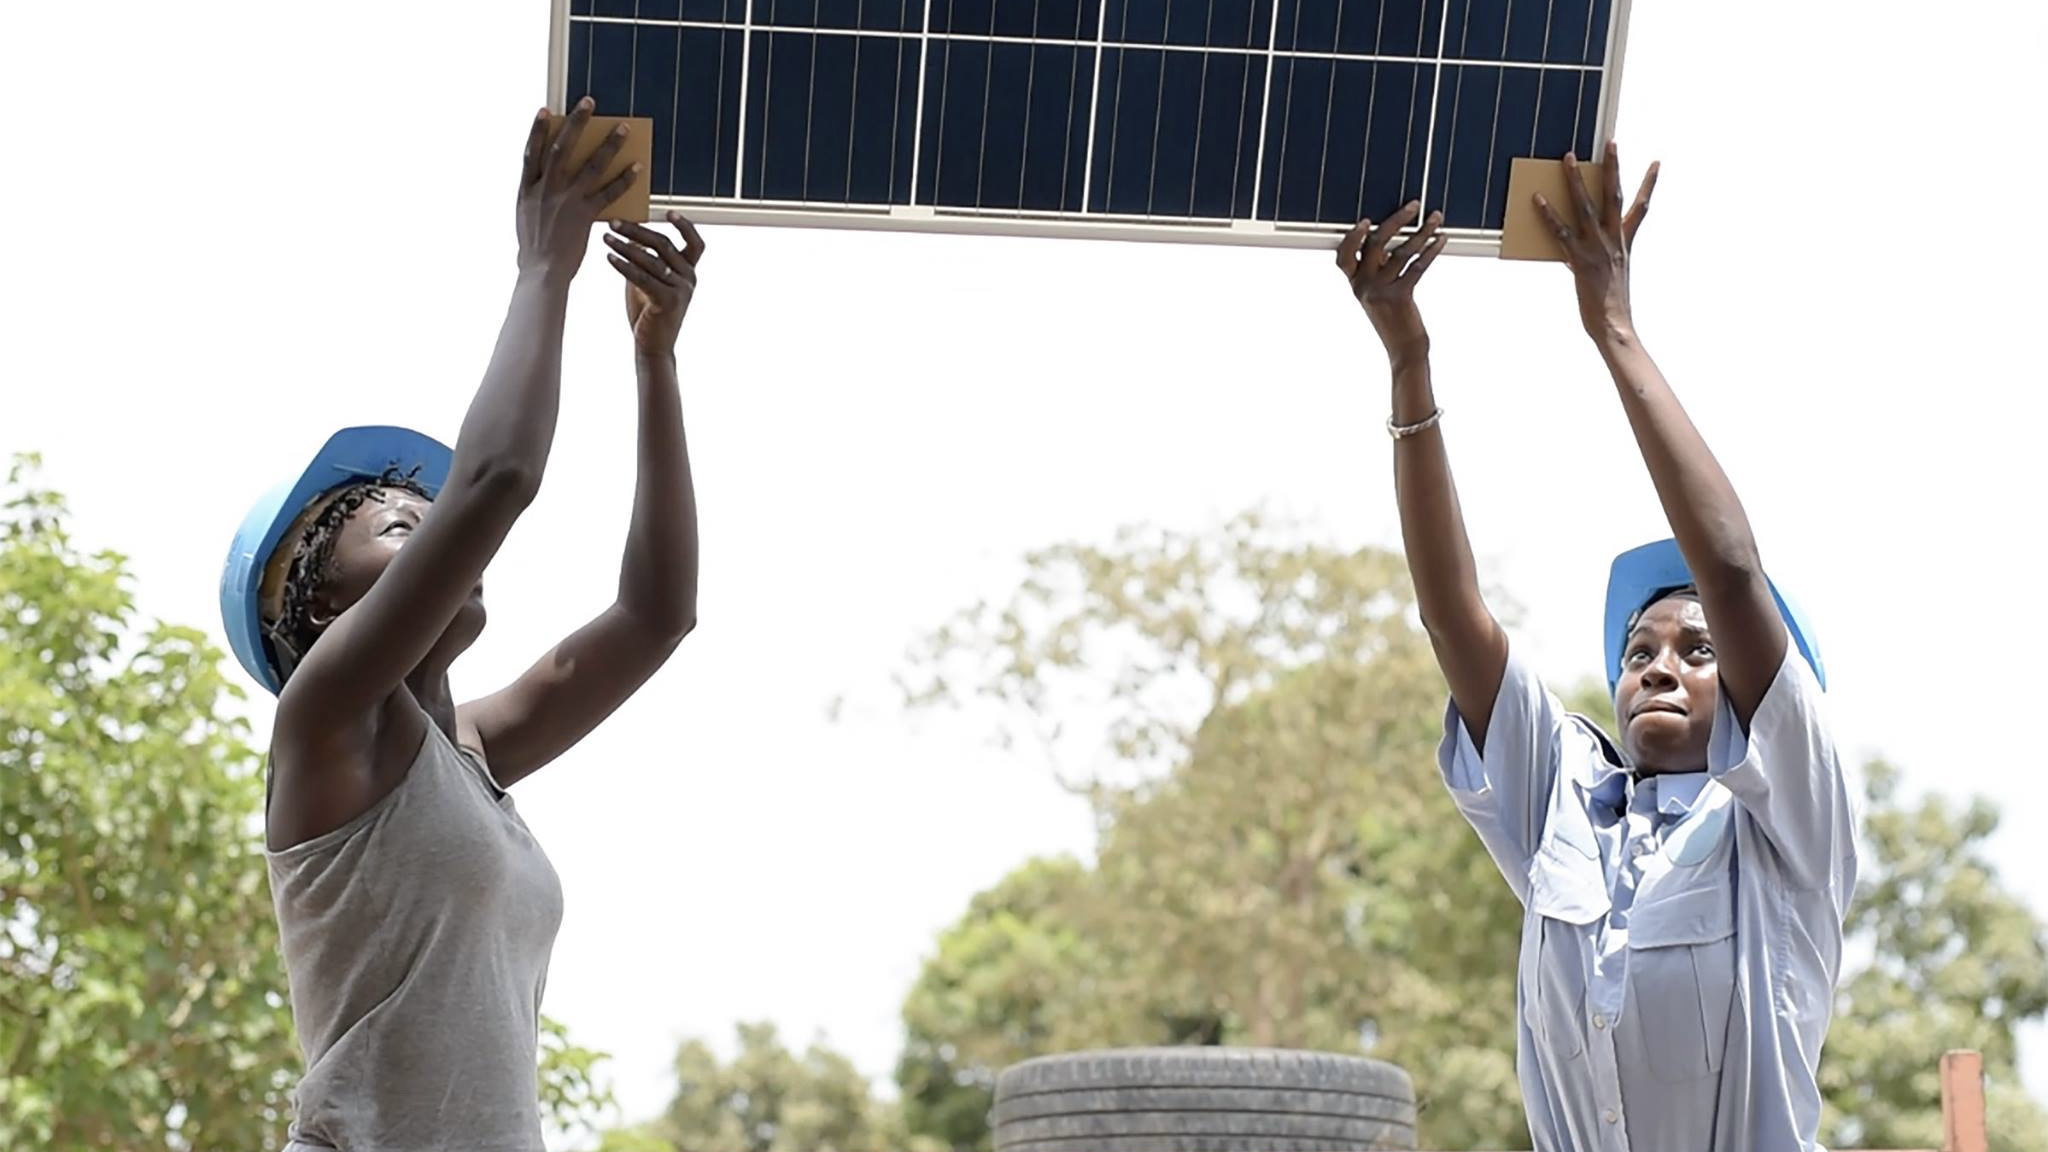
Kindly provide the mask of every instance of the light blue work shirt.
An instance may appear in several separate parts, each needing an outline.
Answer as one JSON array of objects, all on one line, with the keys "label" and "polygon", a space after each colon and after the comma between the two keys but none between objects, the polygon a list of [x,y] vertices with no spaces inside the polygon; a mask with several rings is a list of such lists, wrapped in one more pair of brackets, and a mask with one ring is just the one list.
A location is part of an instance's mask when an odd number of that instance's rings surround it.
[{"label": "light blue work shirt", "polygon": [[1480,756],[1454,704],[1448,711],[1439,763],[1452,796],[1525,907],[1517,986],[1519,1080],[1537,1152],[1806,1152],[1816,1148],[1821,1103],[1815,1076],[1840,967],[1843,922],[1857,873],[1852,808],[1815,677],[1790,644],[1785,661],[1744,734],[1722,691],[1705,772],[1635,778],[1597,727],[1567,710],[1511,652]]}]

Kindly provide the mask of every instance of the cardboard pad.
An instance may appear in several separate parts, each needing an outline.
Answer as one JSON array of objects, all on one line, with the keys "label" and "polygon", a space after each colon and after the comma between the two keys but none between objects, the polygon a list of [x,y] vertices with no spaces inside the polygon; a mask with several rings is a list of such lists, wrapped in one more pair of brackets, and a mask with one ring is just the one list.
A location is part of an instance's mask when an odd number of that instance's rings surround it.
[{"label": "cardboard pad", "polygon": [[[1511,162],[1508,196],[1499,253],[1499,258],[1561,262],[1566,258],[1561,244],[1533,200],[1540,192],[1559,216],[1569,222],[1576,220],[1576,209],[1562,160],[1515,158]],[[1604,164],[1580,161],[1577,167],[1597,209],[1604,207]]]},{"label": "cardboard pad", "polygon": [[[607,181],[628,169],[635,161],[643,167],[639,178],[616,200],[604,208],[598,215],[600,220],[624,219],[643,223],[651,220],[651,196],[653,123],[652,119],[592,115],[580,134],[571,156],[572,170],[582,165],[608,137],[614,126],[622,123],[628,126],[628,135],[605,174]],[[551,142],[566,124],[566,116],[556,115],[550,133]]]}]

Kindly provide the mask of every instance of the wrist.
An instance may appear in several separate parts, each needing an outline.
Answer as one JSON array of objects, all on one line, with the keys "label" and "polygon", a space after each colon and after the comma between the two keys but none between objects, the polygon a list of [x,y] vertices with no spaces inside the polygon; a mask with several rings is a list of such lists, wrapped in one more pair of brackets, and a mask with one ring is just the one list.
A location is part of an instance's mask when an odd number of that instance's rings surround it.
[{"label": "wrist", "polygon": [[1632,318],[1626,315],[1610,315],[1601,318],[1599,322],[1588,326],[1588,333],[1603,353],[1623,351],[1640,348],[1640,339],[1633,324]]},{"label": "wrist", "polygon": [[518,285],[542,287],[552,290],[566,292],[577,271],[576,265],[552,261],[540,258],[528,259],[522,255],[518,268]]},{"label": "wrist", "polygon": [[1396,371],[1425,364],[1430,353],[1431,343],[1427,331],[1418,328],[1405,331],[1380,333],[1383,346],[1389,361]]},{"label": "wrist", "polygon": [[1411,344],[1389,345],[1386,350],[1392,373],[1397,379],[1418,371],[1427,371],[1430,349],[1428,338],[1423,338]]}]

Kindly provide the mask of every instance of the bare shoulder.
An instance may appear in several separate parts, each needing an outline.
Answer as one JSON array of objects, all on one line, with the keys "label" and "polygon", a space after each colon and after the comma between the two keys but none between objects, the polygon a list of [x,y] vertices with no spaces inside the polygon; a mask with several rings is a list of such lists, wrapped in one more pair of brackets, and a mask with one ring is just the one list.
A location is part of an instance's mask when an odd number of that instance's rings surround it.
[{"label": "bare shoulder", "polygon": [[376,712],[348,722],[304,725],[293,722],[297,711],[280,708],[271,742],[271,787],[266,812],[266,844],[271,851],[280,851],[337,830],[373,807],[400,784],[417,754],[429,720],[403,685]]}]

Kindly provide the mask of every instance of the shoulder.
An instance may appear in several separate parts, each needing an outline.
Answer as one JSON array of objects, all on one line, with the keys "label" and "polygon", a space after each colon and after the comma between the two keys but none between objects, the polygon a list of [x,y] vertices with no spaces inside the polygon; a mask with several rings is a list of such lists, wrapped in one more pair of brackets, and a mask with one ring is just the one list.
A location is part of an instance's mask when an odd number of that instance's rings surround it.
[{"label": "shoulder", "polygon": [[418,754],[428,720],[408,691],[401,688],[373,713],[337,724],[309,725],[297,722],[299,712],[280,709],[273,731],[270,749],[270,793],[266,805],[266,838],[270,848],[276,851],[337,829],[371,807],[401,783]]}]

